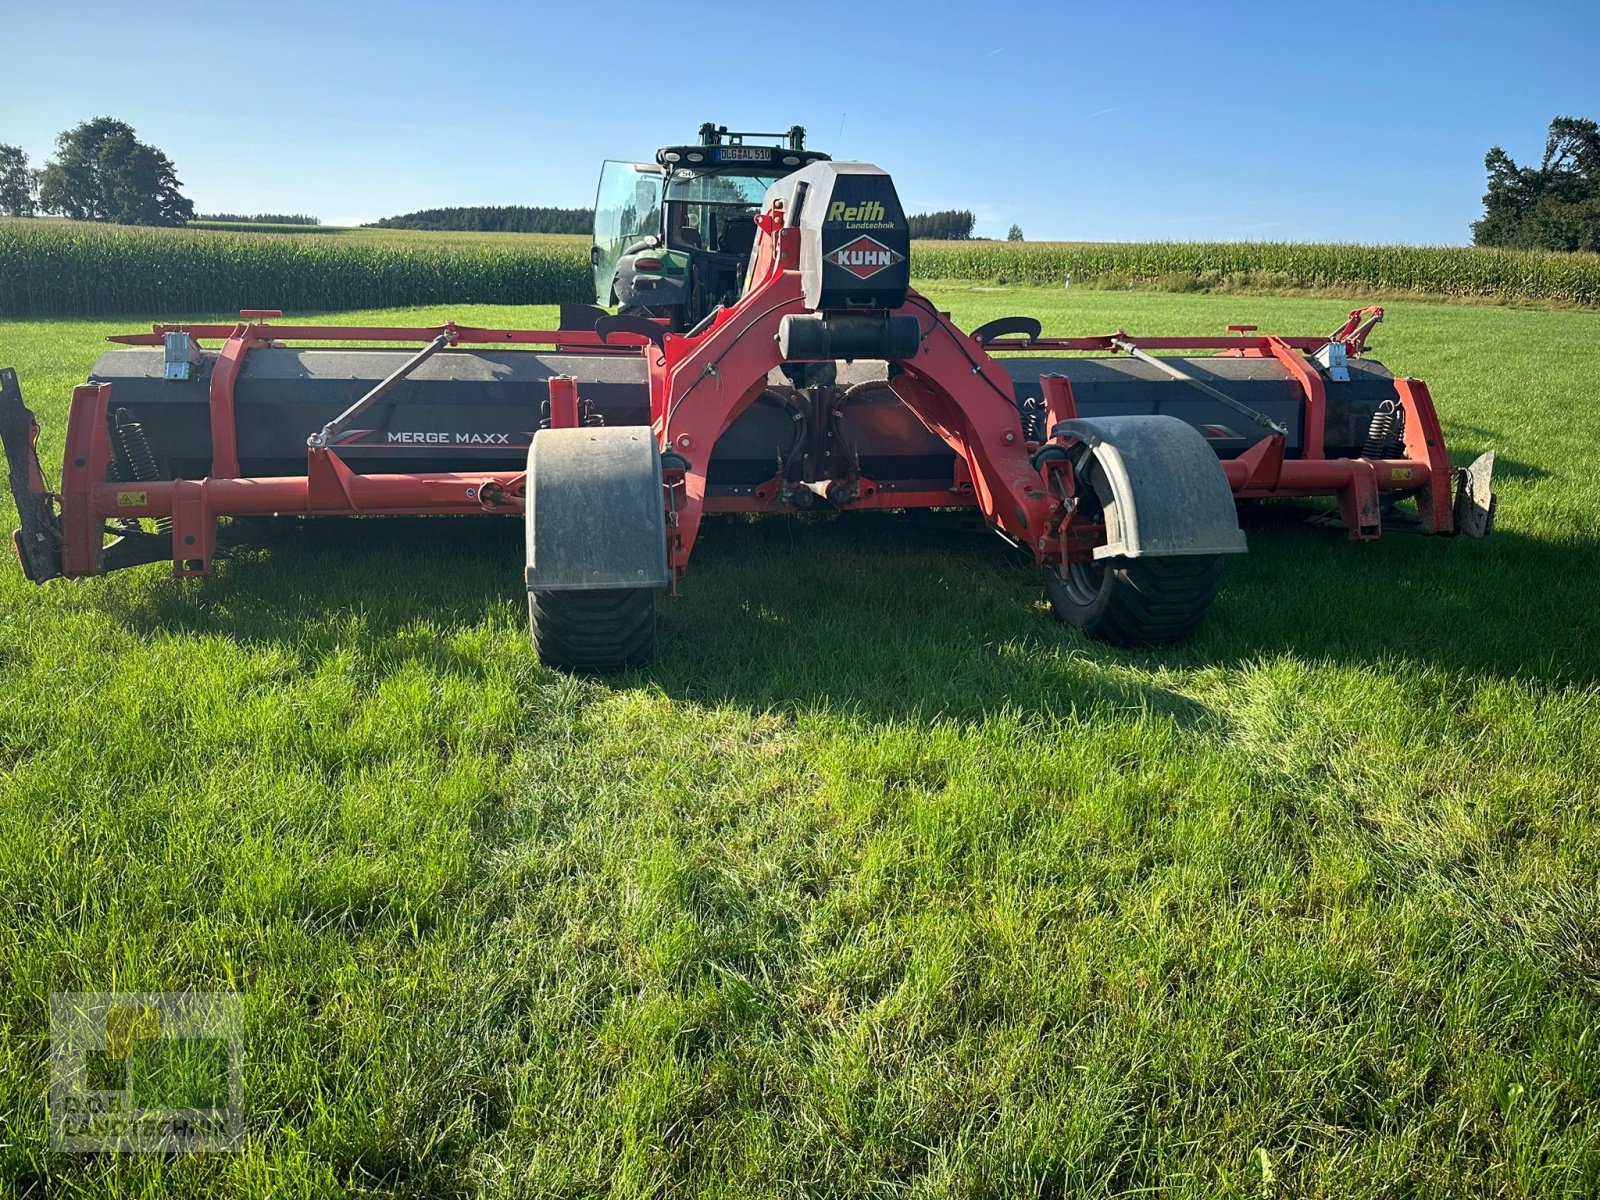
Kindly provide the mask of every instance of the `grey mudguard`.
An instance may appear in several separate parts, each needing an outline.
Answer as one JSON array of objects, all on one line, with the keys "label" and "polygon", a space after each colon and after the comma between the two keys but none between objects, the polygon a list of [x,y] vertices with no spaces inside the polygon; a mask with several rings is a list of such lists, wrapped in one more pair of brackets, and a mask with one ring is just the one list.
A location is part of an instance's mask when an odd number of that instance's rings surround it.
[{"label": "grey mudguard", "polygon": [[658,448],[648,426],[541,429],[533,437],[527,457],[525,529],[528,591],[660,587],[670,582],[667,560],[661,466]]},{"label": "grey mudguard", "polygon": [[1074,435],[1090,448],[1115,498],[1115,527],[1107,530],[1108,544],[1095,550],[1095,558],[1227,554],[1247,551],[1245,537],[1238,524],[1236,506],[1223,469],[1205,438],[1195,428],[1171,416],[1132,415],[1066,420],[1055,426],[1057,435]]}]

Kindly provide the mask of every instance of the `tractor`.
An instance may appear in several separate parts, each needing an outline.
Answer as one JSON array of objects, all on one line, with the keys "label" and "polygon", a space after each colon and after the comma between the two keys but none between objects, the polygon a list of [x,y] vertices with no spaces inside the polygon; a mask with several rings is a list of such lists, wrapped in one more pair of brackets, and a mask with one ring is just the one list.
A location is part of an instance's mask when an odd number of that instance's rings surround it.
[{"label": "tractor", "polygon": [[627,314],[662,320],[673,333],[694,327],[719,305],[732,305],[741,293],[756,238],[755,221],[769,186],[779,178],[830,156],[805,147],[805,129],[797,124],[784,133],[731,132],[727,127],[705,122],[700,128],[698,144],[661,147],[653,164],[608,160],[603,165],[595,203],[594,238],[590,253],[597,303]]},{"label": "tractor", "polygon": [[[1398,527],[1435,535],[1487,535],[1493,523],[1492,450],[1468,466],[1452,465],[1429,388],[1366,356],[1382,308],[1357,309],[1331,334],[1282,336],[1239,325],[1212,337],[1046,336],[1038,319],[1017,314],[966,331],[912,286],[913,242],[889,173],[803,151],[800,130],[773,148],[712,128],[697,146],[662,150],[656,167],[609,163],[605,179],[630,179],[597,246],[597,276],[626,311],[565,305],[557,329],[343,327],[283,322],[275,310],[246,310],[237,322],[165,324],[119,336],[71,398],[59,484],[49,485],[35,451],[38,429],[13,369],[0,370],[0,429],[20,521],[14,544],[28,578],[41,583],[167,560],[178,577],[209,575],[259,519],[439,515],[522,520],[531,636],[545,664],[586,673],[641,666],[654,654],[658,592],[682,587],[696,542],[725,514],[969,509],[1035,565],[1054,614],[1089,637],[1119,645],[1165,644],[1188,636],[1212,608],[1227,557],[1246,551],[1236,503],[1309,497],[1333,500],[1327,515],[1361,542]],[[739,524],[723,523],[715,536],[738,538]]]}]

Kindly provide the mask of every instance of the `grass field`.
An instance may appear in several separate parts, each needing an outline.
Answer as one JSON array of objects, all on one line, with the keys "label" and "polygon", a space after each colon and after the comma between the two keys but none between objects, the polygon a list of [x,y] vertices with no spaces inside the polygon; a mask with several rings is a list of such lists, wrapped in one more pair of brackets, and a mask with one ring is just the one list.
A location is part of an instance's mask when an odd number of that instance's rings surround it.
[{"label": "grass field", "polygon": [[[526,638],[518,524],[314,526],[201,582],[175,583],[158,567],[38,590],[0,568],[0,1194],[61,1197],[542,1196],[1594,1196],[1600,1189],[1600,561],[1593,437],[1600,313],[1396,303],[1374,341],[1383,362],[1430,380],[1456,460],[1499,449],[1499,531],[1481,544],[1393,536],[1356,546],[1282,508],[1248,514],[1251,555],[1231,562],[1212,618],[1187,646],[1129,653],[1086,642],[1043,610],[1037,572],[997,540],[917,519],[709,521],[681,599],[662,602],[659,664],[606,683],[541,672]],[[237,1156],[64,1158],[44,1149],[50,992],[232,988],[245,996],[248,1147]],[[930,293],[965,325],[1020,310],[1056,333],[1217,331],[1233,320],[1291,333],[1335,328],[1340,301],[943,288]],[[0,322],[0,361],[19,368],[54,473],[67,394],[122,322]],[[547,325],[549,310],[463,308],[351,314],[366,319]]]}]

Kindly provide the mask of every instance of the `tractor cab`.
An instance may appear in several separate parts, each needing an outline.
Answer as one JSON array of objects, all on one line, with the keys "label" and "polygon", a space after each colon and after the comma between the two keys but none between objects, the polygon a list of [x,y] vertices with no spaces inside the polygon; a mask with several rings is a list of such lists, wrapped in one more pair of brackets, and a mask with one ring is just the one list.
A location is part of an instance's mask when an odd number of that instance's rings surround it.
[{"label": "tractor cab", "polygon": [[737,132],[707,123],[701,127],[699,143],[660,148],[654,164],[608,161],[604,164],[596,203],[594,244],[591,251],[598,303],[618,306],[621,312],[668,319],[674,331],[690,328],[719,304],[730,304],[738,298],[756,238],[755,222],[768,187],[776,180],[828,155],[804,149],[804,128],[795,125],[785,135]]}]

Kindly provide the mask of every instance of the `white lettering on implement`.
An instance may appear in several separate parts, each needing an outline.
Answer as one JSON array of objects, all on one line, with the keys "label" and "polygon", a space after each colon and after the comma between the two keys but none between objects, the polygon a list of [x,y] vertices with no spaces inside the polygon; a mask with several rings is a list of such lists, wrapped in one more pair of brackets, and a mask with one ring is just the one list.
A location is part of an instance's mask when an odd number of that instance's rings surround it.
[{"label": "white lettering on implement", "polygon": [[482,433],[415,431],[392,431],[387,434],[387,441],[392,444],[457,445],[511,445],[510,433]]}]

